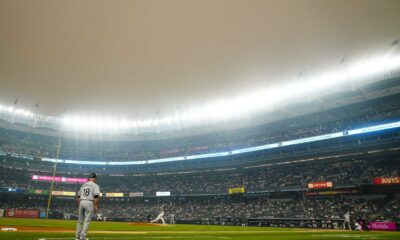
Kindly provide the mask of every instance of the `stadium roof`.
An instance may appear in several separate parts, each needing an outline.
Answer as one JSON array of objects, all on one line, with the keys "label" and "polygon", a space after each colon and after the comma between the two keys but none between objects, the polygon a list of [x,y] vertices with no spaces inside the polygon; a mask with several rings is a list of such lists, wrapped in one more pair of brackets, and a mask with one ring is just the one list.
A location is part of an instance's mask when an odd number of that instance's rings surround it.
[{"label": "stadium roof", "polygon": [[18,97],[18,107],[48,115],[61,116],[65,108],[69,114],[104,116],[118,116],[144,119],[156,116],[173,115],[178,111],[224,98],[233,98],[242,94],[297,78],[319,75],[321,69],[337,69],[364,59],[392,51],[398,51],[399,46],[395,40],[400,38],[399,16],[400,2],[395,0],[369,1],[359,0],[321,1],[317,0],[281,1],[239,1],[231,0],[179,1],[175,0],[163,1],[78,1],[22,1],[2,0],[0,7],[0,104],[12,105]]}]

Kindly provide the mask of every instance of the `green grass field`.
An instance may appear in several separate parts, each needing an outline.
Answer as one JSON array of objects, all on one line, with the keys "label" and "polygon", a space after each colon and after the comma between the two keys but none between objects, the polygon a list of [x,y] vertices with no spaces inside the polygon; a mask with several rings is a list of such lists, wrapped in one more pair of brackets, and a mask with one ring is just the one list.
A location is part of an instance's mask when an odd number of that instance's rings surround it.
[{"label": "green grass field", "polygon": [[[353,239],[400,240],[400,232],[359,232],[306,229],[272,228],[250,227],[217,226],[193,225],[169,225],[165,226],[132,224],[119,222],[92,222],[90,226],[89,233],[87,237],[91,240],[107,240],[118,239],[123,240],[136,239],[140,240],[163,239],[196,240],[196,239],[207,240],[216,239],[248,240],[253,239],[286,240],[326,239],[330,240],[343,239]],[[75,227],[76,221],[58,220],[22,219],[0,218],[0,227],[13,227],[20,230],[16,232],[0,232],[0,239],[8,239],[17,240],[21,239],[38,240],[70,240],[74,239],[74,235],[73,231]]]}]

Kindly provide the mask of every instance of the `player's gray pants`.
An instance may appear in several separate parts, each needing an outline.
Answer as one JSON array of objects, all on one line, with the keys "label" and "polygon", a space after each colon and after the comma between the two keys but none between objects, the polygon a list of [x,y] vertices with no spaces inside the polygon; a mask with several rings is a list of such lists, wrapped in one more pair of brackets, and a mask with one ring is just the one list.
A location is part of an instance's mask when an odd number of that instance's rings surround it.
[{"label": "player's gray pants", "polygon": [[151,221],[151,223],[158,222],[160,219],[164,225],[165,223],[165,221],[163,217],[157,217],[157,218]]},{"label": "player's gray pants", "polygon": [[88,229],[91,220],[94,213],[94,204],[92,201],[82,200],[81,199],[79,206],[79,215],[76,232],[76,239],[85,239]]},{"label": "player's gray pants", "polygon": [[344,221],[343,226],[344,231],[346,229],[346,225],[350,231],[351,230],[352,230],[351,226],[350,221]]}]

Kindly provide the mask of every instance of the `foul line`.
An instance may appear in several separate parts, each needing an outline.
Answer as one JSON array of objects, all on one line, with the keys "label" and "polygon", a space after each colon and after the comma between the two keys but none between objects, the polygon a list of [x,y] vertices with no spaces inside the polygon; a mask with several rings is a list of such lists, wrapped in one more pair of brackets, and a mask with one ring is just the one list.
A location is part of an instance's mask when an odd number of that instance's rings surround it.
[{"label": "foul line", "polygon": [[[144,236],[138,238],[145,239],[168,239],[187,238],[187,236],[159,236],[149,237]],[[203,238],[222,239],[231,239],[231,237],[217,236],[190,236],[190,238]],[[92,237],[89,239],[130,239],[133,237]],[[72,239],[74,238],[40,238],[37,240],[61,240]]]}]

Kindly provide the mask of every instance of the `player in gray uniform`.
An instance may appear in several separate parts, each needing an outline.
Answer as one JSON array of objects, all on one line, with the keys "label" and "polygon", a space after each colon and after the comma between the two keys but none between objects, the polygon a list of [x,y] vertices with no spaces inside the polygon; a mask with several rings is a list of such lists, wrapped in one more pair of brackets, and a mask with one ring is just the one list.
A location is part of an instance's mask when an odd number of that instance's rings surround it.
[{"label": "player in gray uniform", "polygon": [[348,211],[343,215],[345,220],[344,219],[343,227],[344,231],[346,229],[346,225],[349,229],[350,230],[352,230],[351,226],[350,215],[349,211]]},{"label": "player in gray uniform", "polygon": [[89,181],[83,184],[78,192],[77,199],[79,207],[79,215],[76,232],[76,240],[87,240],[86,236],[90,222],[94,213],[94,212],[98,210],[98,204],[100,192],[99,187],[96,183],[97,179],[97,175],[94,173],[89,174]]}]

